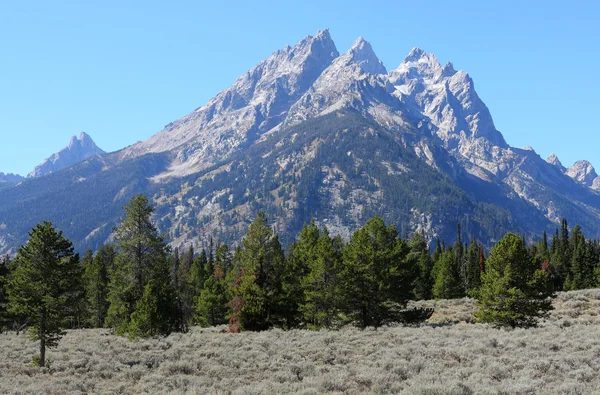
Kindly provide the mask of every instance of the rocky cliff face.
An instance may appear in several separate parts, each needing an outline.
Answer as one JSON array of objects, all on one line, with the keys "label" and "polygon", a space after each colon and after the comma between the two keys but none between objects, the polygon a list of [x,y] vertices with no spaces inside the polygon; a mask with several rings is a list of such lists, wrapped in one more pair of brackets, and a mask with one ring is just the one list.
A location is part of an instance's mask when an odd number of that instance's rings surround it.
[{"label": "rocky cliff face", "polygon": [[180,176],[191,174],[227,157],[237,149],[249,145],[261,135],[277,127],[286,117],[290,107],[309,89],[314,82],[339,54],[327,29],[317,33],[314,37],[309,36],[294,46],[279,50],[237,79],[231,87],[221,92],[207,103],[190,114],[170,124],[163,130],[146,141],[134,145],[122,152],[123,158],[131,158],[151,152],[176,152],[176,159],[168,175]]},{"label": "rocky cliff face", "polygon": [[[25,194],[36,195],[28,199],[30,223],[49,212],[56,215],[82,247],[94,247],[109,238],[111,226],[118,220],[123,202],[138,191],[153,196],[160,230],[169,234],[173,246],[203,242],[212,236],[227,242],[238,240],[258,210],[266,211],[285,240],[290,241],[305,221],[312,219],[346,237],[372,215],[379,215],[405,233],[422,230],[431,238],[439,236],[451,241],[457,222],[467,234],[489,244],[507,231],[516,231],[532,237],[553,228],[562,216],[582,225],[590,236],[600,236],[600,193],[600,180],[589,163],[580,162],[566,170],[555,155],[544,160],[531,148],[512,148],[497,129],[470,76],[449,63],[441,65],[435,56],[415,47],[396,69],[388,72],[367,41],[360,37],[349,50],[340,55],[327,29],[275,53],[236,80],[234,84],[185,117],[173,122],[149,139],[112,154],[91,158],[49,179],[42,177],[35,184],[11,188],[10,193],[0,191],[0,214],[0,252],[23,239],[27,221],[12,219],[12,211]],[[68,190],[87,205],[78,209],[56,206],[50,197]],[[76,214],[79,222],[69,220]]]},{"label": "rocky cliff face", "polygon": [[587,186],[592,187],[594,183],[598,176],[593,167],[591,163],[585,160],[581,160],[575,162],[572,166],[566,169],[566,174],[575,180]]},{"label": "rocky cliff face", "polygon": [[74,165],[92,156],[105,154],[105,152],[98,147],[96,145],[89,135],[83,132],[78,137],[74,136],[71,139],[67,147],[52,155],[37,166],[34,169],[27,177],[40,177],[50,173],[55,172]]}]

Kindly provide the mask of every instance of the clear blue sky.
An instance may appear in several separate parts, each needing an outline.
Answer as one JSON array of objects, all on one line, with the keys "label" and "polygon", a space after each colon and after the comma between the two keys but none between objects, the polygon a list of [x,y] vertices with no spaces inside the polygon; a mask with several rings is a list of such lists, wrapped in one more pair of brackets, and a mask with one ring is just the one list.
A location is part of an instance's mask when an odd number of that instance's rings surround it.
[{"label": "clear blue sky", "polygon": [[489,107],[497,126],[510,144],[519,147],[530,145],[544,157],[554,151],[567,167],[577,159],[587,159],[600,168],[600,128],[597,123],[600,61],[600,6],[593,1],[428,1],[342,1],[310,0],[281,2],[253,1],[4,1],[0,6],[0,171],[27,174],[38,162],[66,145],[70,136],[86,131],[103,150],[113,151],[157,133],[163,126],[204,104],[211,97],[272,52],[328,26],[340,52],[344,52],[358,36],[365,36],[388,69],[394,69],[414,45],[435,53],[441,62],[452,61],[457,69],[467,70],[475,81],[477,91]]}]

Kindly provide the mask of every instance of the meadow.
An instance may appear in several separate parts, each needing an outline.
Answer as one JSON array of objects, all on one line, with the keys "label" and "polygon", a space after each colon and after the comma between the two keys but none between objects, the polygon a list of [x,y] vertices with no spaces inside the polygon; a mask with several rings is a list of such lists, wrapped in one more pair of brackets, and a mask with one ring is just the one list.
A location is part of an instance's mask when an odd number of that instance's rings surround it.
[{"label": "meadow", "polygon": [[38,343],[29,341],[25,335],[12,332],[0,334],[0,393],[21,394],[57,393],[64,394],[90,393],[231,394],[297,393],[304,394],[338,393],[343,394],[385,394],[389,393],[427,395],[456,394],[600,394],[600,289],[559,293],[554,302],[555,311],[535,329],[498,330],[487,325],[471,323],[476,308],[473,299],[462,299],[419,302],[414,304],[437,309],[427,323],[418,327],[388,327],[373,329],[344,328],[338,331],[274,330],[257,333],[228,334],[226,326],[203,329],[195,326],[187,333],[174,333],[167,337],[132,341],[113,335],[106,329],[71,330],[48,355],[52,361],[50,369],[41,369],[31,366],[31,359],[38,351]]}]

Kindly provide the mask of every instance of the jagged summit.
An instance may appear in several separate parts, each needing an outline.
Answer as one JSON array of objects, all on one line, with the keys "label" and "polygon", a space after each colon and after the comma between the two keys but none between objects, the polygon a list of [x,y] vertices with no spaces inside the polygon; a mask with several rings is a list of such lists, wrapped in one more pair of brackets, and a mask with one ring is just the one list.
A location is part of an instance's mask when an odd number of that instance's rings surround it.
[{"label": "jagged summit", "polygon": [[426,52],[421,49],[417,47],[413,47],[409,54],[404,59],[403,63],[413,62],[417,62],[418,61],[422,58],[427,56]]},{"label": "jagged summit", "polygon": [[[332,40],[331,37],[330,32],[328,28],[323,28],[325,29],[320,30],[315,34],[315,38],[322,38],[326,40]],[[309,35],[308,37],[310,37]]]},{"label": "jagged summit", "polygon": [[[465,71],[455,71],[453,64],[448,62],[442,67],[434,53],[427,53],[419,48],[414,48],[399,66],[388,74],[390,82],[395,88],[395,95],[414,110],[427,116],[435,126],[437,136],[443,140],[446,148],[456,151],[487,171],[496,174],[501,170],[496,166],[496,161],[483,151],[483,146],[491,144],[503,148],[508,147],[502,135],[495,127],[489,110],[476,93],[473,81]],[[473,172],[481,175],[479,168]]]},{"label": "jagged summit", "polygon": [[372,74],[387,74],[387,70],[383,64],[379,59],[373,50],[371,45],[363,37],[359,37],[354,43],[348,52],[344,55],[352,59],[350,60],[359,65],[364,72]]},{"label": "jagged summit", "polygon": [[[449,62],[442,65],[435,55],[414,47],[397,69],[387,72],[370,44],[361,37],[344,54],[339,53],[327,28],[273,53],[235,80],[233,84],[186,116],[174,121],[149,139],[58,174],[0,188],[0,253],[10,250],[26,241],[28,226],[41,217],[58,220],[81,247],[96,247],[107,240],[126,200],[137,193],[146,193],[156,205],[160,230],[170,236],[173,247],[206,242],[211,235],[225,242],[238,239],[257,210],[276,213],[275,224],[284,236],[296,235],[303,223],[314,218],[336,235],[348,236],[374,214],[384,213],[386,221],[408,233],[423,230],[428,237],[453,238],[457,222],[484,243],[491,243],[508,230],[532,236],[553,228],[563,215],[589,229],[591,234],[600,238],[600,192],[600,179],[589,162],[580,162],[566,170],[552,155],[545,162],[535,151],[510,147],[496,128],[489,110],[477,93],[472,78]],[[49,166],[74,150],[88,146],[89,136],[82,134],[70,142],[69,147],[49,159]],[[67,196],[90,207],[89,211],[75,213],[72,206],[55,196]]]},{"label": "jagged summit", "polygon": [[579,160],[566,170],[566,174],[575,180],[587,186],[593,186],[595,180],[598,176],[594,168],[590,162],[586,160]]},{"label": "jagged summit", "polygon": [[205,105],[197,109],[192,113],[168,125],[160,132],[145,141],[130,147],[123,152],[123,158],[135,157],[150,152],[175,151],[178,157],[170,175],[182,175],[192,173],[228,156],[241,146],[256,140],[263,134],[278,126],[286,117],[290,108],[311,86],[314,82],[339,54],[328,30],[320,30],[315,36],[307,36],[295,45],[275,52],[236,80],[232,86],[220,92]]},{"label": "jagged summit", "polygon": [[83,132],[78,136],[72,136],[67,147],[52,155],[46,159],[31,172],[27,177],[39,177],[54,172],[58,171],[64,168],[69,167],[92,156],[104,154],[105,152],[97,146],[89,135]]},{"label": "jagged summit", "polygon": [[546,158],[546,162],[553,165],[558,167],[559,168],[563,171],[567,170],[566,169],[562,164],[558,157],[553,153]]},{"label": "jagged summit", "polygon": [[415,47],[410,52],[400,64],[392,73],[396,72],[398,74],[405,73],[413,69],[413,73],[417,73],[430,76],[438,75],[442,72],[442,67],[435,54],[426,52],[419,48]]}]

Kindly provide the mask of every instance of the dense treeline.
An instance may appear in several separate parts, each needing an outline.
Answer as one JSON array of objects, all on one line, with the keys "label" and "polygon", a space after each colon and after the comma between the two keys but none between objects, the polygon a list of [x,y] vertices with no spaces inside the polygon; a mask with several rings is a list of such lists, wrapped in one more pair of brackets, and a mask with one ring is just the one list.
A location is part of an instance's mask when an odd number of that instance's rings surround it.
[{"label": "dense treeline", "polygon": [[[114,243],[101,246],[94,255],[89,249],[80,260],[71,243],[47,221],[30,231],[29,243],[20,248],[14,262],[5,256],[0,262],[0,327],[29,326],[32,336],[50,346],[55,345],[66,327],[107,327],[133,338],[168,334],[173,331],[186,331],[190,325],[209,326],[227,324],[232,332],[281,328],[331,329],[350,324],[376,327],[391,323],[417,323],[428,318],[433,311],[406,308],[408,300],[443,298],[477,297],[480,308],[476,320],[502,326],[532,326],[551,309],[550,298],[556,291],[600,286],[600,242],[585,238],[578,225],[569,233],[566,219],[549,242],[545,233],[539,242],[528,247],[522,237],[510,233],[497,243],[486,258],[483,246],[473,240],[465,241],[459,225],[455,244],[448,245],[437,239],[432,250],[421,232],[407,239],[401,238],[393,225],[388,227],[380,217],[374,217],[354,233],[348,242],[330,235],[326,228],[319,229],[313,221],[304,225],[295,242],[285,251],[264,214],[260,212],[238,247],[232,250],[227,245],[211,241],[209,248],[196,252],[191,246],[183,251],[171,251],[151,220],[153,208],[144,196],[138,195],[125,206],[125,215],[115,232]],[[40,364],[45,364],[42,350]]]}]

